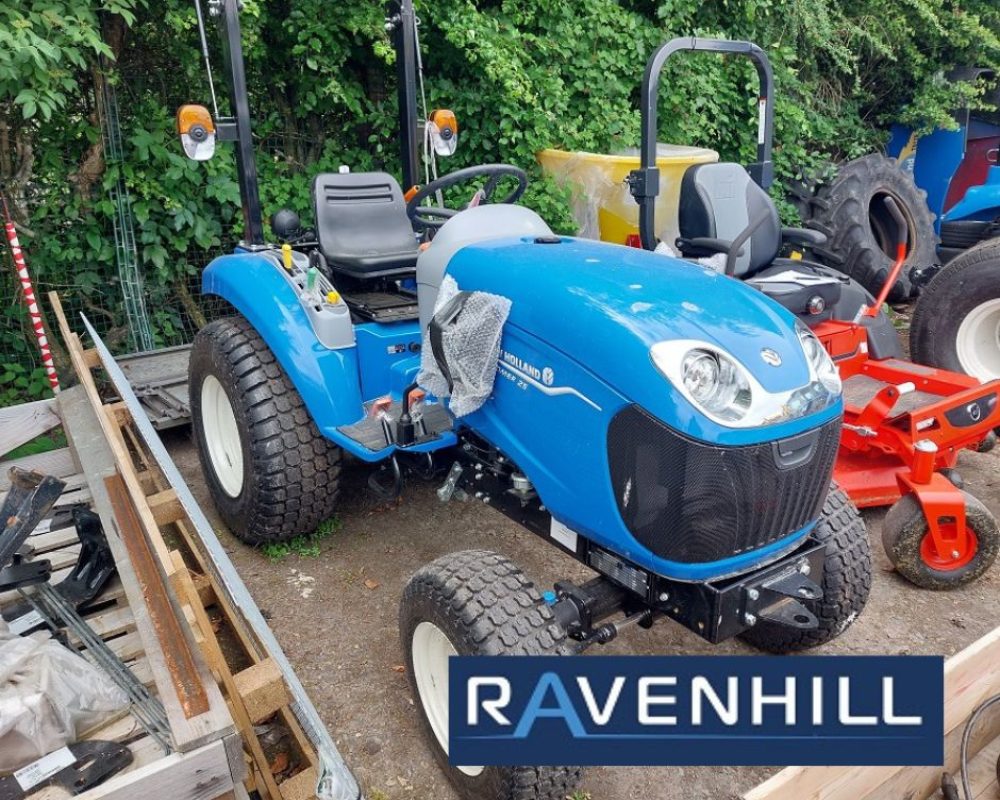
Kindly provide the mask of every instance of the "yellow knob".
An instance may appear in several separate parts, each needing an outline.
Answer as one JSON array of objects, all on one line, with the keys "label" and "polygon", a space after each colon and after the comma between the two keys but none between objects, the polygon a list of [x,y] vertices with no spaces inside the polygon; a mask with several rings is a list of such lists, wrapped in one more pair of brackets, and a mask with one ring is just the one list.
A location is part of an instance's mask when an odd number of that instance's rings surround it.
[{"label": "yellow knob", "polygon": [[293,267],[292,249],[289,244],[285,243],[281,248],[284,268],[289,271],[291,271]]},{"label": "yellow knob", "polygon": [[327,303],[331,305],[336,305],[340,300],[340,294],[336,291],[331,291],[327,293],[326,298]]}]

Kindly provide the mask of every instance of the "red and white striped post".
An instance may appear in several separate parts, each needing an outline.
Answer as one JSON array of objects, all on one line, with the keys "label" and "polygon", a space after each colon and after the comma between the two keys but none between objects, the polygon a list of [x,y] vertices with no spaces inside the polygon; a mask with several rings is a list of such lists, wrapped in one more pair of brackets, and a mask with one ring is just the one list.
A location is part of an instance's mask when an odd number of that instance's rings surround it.
[{"label": "red and white striped post", "polygon": [[5,219],[5,229],[19,279],[21,283],[25,301],[41,353],[42,359],[50,385],[55,394],[61,390],[37,301],[27,267],[26,261],[18,239],[14,223],[4,197],[3,204]]}]

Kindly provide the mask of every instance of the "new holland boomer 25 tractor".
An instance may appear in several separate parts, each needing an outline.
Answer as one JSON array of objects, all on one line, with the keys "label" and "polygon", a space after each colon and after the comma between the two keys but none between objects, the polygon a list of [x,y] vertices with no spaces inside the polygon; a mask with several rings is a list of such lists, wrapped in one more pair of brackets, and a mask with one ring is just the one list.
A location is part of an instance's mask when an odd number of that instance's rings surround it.
[{"label": "new holland boomer 25 tractor", "polygon": [[[312,183],[316,230],[302,232],[290,212],[271,217],[280,246],[265,241],[257,190],[236,0],[214,6],[222,26],[235,120],[214,119],[201,107],[184,107],[177,120],[186,151],[201,159],[211,154],[216,136],[236,141],[246,240],[205,268],[203,290],[226,299],[234,312],[199,331],[191,355],[190,386],[195,434],[210,491],[226,524],[243,540],[256,545],[310,531],[337,509],[338,477],[345,454],[374,466],[382,492],[399,492],[409,474],[432,475],[441,467],[440,499],[473,498],[500,511],[595,572],[583,585],[561,580],[545,597],[507,557],[483,550],[450,554],[418,570],[404,591],[399,618],[408,671],[435,752],[465,798],[564,798],[578,773],[569,767],[448,767],[447,674],[450,654],[569,653],[609,641],[625,627],[669,617],[713,643],[738,635],[767,652],[791,652],[824,643],[843,633],[865,606],[871,582],[871,559],[865,527],[842,491],[830,484],[845,412],[837,368],[806,324],[757,289],[700,265],[632,248],[555,235],[536,213],[515,204],[527,181],[518,167],[490,164],[457,171],[407,194],[386,172],[319,174]],[[400,59],[401,133],[405,183],[416,183],[413,7],[405,0],[392,20]],[[421,205],[443,189],[485,178],[470,207],[457,211]],[[747,54],[764,70],[764,54],[751,44],[687,40],[664,46]],[[494,195],[503,176],[513,176],[517,188],[498,200]],[[645,169],[638,188],[655,191],[656,170]],[[766,158],[751,169],[768,175]]]}]

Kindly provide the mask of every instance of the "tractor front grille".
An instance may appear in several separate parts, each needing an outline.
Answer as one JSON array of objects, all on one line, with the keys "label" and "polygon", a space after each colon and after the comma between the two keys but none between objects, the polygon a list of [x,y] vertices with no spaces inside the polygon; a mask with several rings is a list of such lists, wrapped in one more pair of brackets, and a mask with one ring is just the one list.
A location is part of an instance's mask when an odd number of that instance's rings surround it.
[{"label": "tractor front grille", "polygon": [[839,441],[840,419],[789,439],[747,446],[719,447],[688,438],[632,404],[618,413],[613,419],[608,430],[610,477],[621,517],[636,539],[658,556],[682,563],[701,563],[715,561],[758,549],[800,529],[818,515],[830,483]]}]

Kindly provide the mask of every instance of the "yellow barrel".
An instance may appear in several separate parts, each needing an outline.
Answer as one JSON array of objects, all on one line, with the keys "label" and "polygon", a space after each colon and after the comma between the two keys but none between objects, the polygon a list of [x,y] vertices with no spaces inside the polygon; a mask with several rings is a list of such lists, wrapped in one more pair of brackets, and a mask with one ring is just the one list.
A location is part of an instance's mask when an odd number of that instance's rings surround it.
[{"label": "yellow barrel", "polygon": [[[537,159],[545,171],[553,176],[559,184],[569,186],[571,190],[574,216],[579,225],[579,235],[624,245],[629,235],[638,233],[638,206],[624,181],[630,171],[640,166],[639,155],[614,155],[546,149],[537,154]],[[686,169],[691,165],[718,161],[718,153],[711,149],[663,144],[658,144],[657,162],[660,172],[660,190],[655,211],[656,235],[672,245],[678,234],[677,223],[680,183]]]}]

